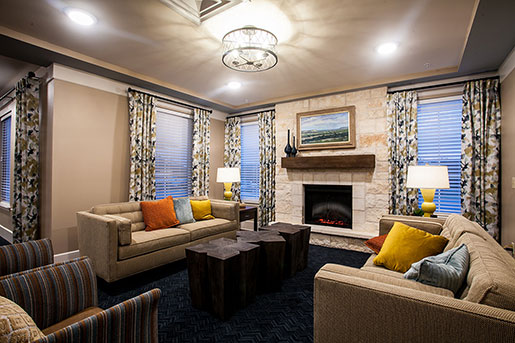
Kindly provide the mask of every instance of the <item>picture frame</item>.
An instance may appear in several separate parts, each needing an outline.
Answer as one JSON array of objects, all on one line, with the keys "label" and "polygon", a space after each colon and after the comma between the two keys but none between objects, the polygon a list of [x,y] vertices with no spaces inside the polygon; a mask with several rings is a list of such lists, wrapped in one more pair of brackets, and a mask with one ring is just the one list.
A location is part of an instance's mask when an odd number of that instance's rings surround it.
[{"label": "picture frame", "polygon": [[332,149],[355,148],[355,106],[348,106],[314,111],[297,113],[297,140],[298,150]]}]

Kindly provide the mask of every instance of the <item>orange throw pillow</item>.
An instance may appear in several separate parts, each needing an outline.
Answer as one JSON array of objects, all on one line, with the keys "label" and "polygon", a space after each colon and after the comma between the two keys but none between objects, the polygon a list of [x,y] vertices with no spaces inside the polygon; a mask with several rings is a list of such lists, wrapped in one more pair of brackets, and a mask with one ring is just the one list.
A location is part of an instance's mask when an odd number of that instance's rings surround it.
[{"label": "orange throw pillow", "polygon": [[155,201],[145,201],[140,203],[142,211],[144,221],[146,226],[145,230],[149,231],[172,227],[179,224],[179,221],[176,217],[173,202],[172,196],[168,196],[167,198],[161,200]]},{"label": "orange throw pillow", "polygon": [[379,254],[380,251],[388,234],[384,234],[370,239],[364,242],[365,245],[372,250],[377,254]]}]

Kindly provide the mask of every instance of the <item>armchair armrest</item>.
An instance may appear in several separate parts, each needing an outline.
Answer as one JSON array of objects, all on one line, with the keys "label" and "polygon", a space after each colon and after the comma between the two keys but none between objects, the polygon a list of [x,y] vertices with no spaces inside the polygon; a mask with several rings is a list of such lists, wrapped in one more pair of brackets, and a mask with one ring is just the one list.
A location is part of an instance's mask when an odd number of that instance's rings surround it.
[{"label": "armchair armrest", "polygon": [[6,275],[50,264],[52,264],[54,260],[53,248],[50,239],[46,238],[41,240],[29,241],[0,247],[0,275]]},{"label": "armchair armrest", "polygon": [[472,341],[515,342],[515,312],[413,289],[393,285],[357,276],[357,269],[344,267],[344,273],[336,273],[322,269],[315,275],[314,302],[314,342],[364,342],[373,341],[396,342],[427,342]]},{"label": "armchair armrest", "polygon": [[116,266],[118,255],[118,229],[117,220],[103,215],[97,215],[85,211],[77,212],[77,220],[80,255],[90,257],[93,261],[96,274],[108,282],[115,280]]},{"label": "armchair armrest", "polygon": [[97,291],[96,278],[89,258],[84,257],[70,261],[13,274],[0,278],[0,295],[12,300],[24,309],[34,321],[39,328],[46,328],[71,316],[89,307],[97,306]]},{"label": "armchair armrest", "polygon": [[54,343],[61,342],[85,342],[134,343],[151,343],[158,342],[158,305],[161,293],[160,289],[154,289],[130,299],[101,312],[53,333],[44,338],[37,341],[37,343],[50,342]]},{"label": "armchair armrest", "polygon": [[215,199],[211,199],[212,212],[213,216],[219,218],[223,218],[229,220],[235,220],[239,223],[239,202],[221,200]]}]

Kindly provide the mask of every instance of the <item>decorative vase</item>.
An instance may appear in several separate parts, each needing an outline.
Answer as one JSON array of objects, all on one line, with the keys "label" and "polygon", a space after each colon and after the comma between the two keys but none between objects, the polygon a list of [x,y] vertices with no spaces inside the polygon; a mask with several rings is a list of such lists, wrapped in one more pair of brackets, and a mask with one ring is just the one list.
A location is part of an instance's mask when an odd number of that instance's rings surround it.
[{"label": "decorative vase", "polygon": [[295,157],[298,151],[296,148],[295,143],[296,140],[294,134],[293,136],[293,140],[292,138],[293,142],[292,141],[293,145],[291,153],[291,156],[294,157]]},{"label": "decorative vase", "polygon": [[286,153],[286,157],[291,157],[292,149],[291,145],[290,144],[290,130],[288,129],[287,141],[287,145],[285,146],[284,151]]}]

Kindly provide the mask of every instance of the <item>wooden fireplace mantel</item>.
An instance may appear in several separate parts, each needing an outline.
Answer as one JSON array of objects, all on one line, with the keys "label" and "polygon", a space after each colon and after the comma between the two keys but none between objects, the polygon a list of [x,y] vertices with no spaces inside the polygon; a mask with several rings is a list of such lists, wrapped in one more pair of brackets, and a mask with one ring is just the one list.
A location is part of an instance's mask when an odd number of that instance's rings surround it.
[{"label": "wooden fireplace mantel", "polygon": [[375,155],[371,154],[362,154],[358,155],[343,155],[321,156],[313,156],[285,157],[281,158],[281,167],[289,169],[371,169],[375,168]]}]

